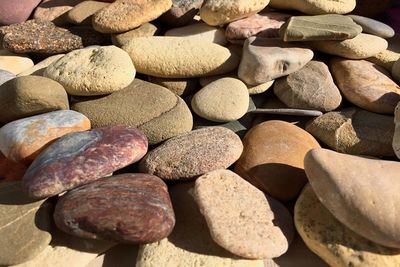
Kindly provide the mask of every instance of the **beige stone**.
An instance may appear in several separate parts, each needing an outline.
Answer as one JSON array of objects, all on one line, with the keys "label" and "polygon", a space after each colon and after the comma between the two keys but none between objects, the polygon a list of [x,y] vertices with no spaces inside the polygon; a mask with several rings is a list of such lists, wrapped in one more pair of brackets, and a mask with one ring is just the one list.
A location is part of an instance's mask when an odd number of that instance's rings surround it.
[{"label": "beige stone", "polygon": [[382,67],[383,67],[390,72],[392,71],[392,67],[397,60],[400,59],[400,35],[396,34],[395,36],[389,39],[387,39],[388,43],[388,48],[385,50],[372,57],[368,58],[367,60],[372,62]]},{"label": "beige stone", "polygon": [[289,1],[285,0],[271,0],[269,5],[273,8],[288,10],[287,9],[297,10],[309,15],[332,14],[330,13],[339,14],[345,14],[351,12],[356,6],[356,0],[293,0]]},{"label": "beige stone", "polygon": [[395,249],[387,248],[374,243],[360,236],[342,224],[322,205],[313,191],[310,185],[306,185],[295,206],[295,226],[300,235],[308,247],[331,266],[344,267],[352,266],[355,267],[365,267],[400,266],[400,249]]},{"label": "beige stone", "polygon": [[67,13],[67,17],[69,21],[75,24],[90,24],[91,26],[92,15],[93,15],[100,10],[108,6],[110,4],[108,3],[97,1],[84,1],[75,6]]},{"label": "beige stone", "polygon": [[18,74],[17,76],[25,76],[32,75],[43,76],[44,72],[49,65],[61,58],[66,54],[57,54],[59,55],[54,55],[47,58],[34,65],[34,66]]},{"label": "beige stone", "polygon": [[24,55],[19,54],[15,54],[6,50],[1,49],[0,52],[0,69],[8,71],[16,75],[33,67],[34,65],[33,61],[28,57]]},{"label": "beige stone", "polygon": [[184,78],[208,76],[227,73],[235,69],[239,63],[239,58],[225,47],[206,41],[201,41],[189,38],[181,37],[143,37],[132,39],[128,44],[122,47],[130,56],[138,72],[156,77],[171,78]]},{"label": "beige stone", "polygon": [[199,84],[198,79],[183,78],[179,79],[180,78],[174,79],[164,78],[149,76],[149,81],[156,84],[163,86],[170,90],[174,93],[180,96],[186,96],[191,94],[196,91],[199,87],[198,82]]},{"label": "beige stone", "polygon": [[165,33],[165,36],[173,36],[191,38],[202,41],[207,41],[215,43],[223,46],[227,44],[227,41],[225,35],[225,31],[221,28],[210,26],[204,23],[198,23],[178,28],[174,28],[169,30]]},{"label": "beige stone", "polygon": [[143,37],[150,37],[155,35],[160,31],[159,27],[154,24],[150,23],[146,23],[134,29],[123,33],[116,34],[112,34],[111,38],[112,42],[115,46],[121,47],[124,45],[128,44],[129,42],[132,38]]}]

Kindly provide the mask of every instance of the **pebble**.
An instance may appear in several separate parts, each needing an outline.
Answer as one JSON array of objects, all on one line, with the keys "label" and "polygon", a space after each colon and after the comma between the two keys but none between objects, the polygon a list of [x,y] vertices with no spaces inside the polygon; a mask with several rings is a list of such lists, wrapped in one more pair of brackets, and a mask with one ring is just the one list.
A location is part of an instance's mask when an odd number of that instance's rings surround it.
[{"label": "pebble", "polygon": [[203,21],[212,26],[222,25],[233,21],[253,15],[264,9],[268,4],[270,0],[239,0],[235,1],[227,0],[205,0],[205,1],[200,10],[200,16]]},{"label": "pebble", "polygon": [[305,16],[292,16],[280,29],[280,35],[285,42],[296,41],[326,40],[344,40],[353,38],[360,34],[363,29],[350,18],[342,15],[334,14],[325,14],[327,15]]},{"label": "pebble", "polygon": [[198,266],[200,263],[202,267],[264,267],[263,260],[251,260],[238,257],[230,253],[215,243],[212,238],[205,220],[193,198],[193,183],[181,183],[173,185],[170,189],[171,200],[176,214],[176,224],[174,229],[169,237],[158,242],[141,246],[137,258],[136,267],[171,266]]},{"label": "pebble", "polygon": [[257,85],[268,82],[280,77],[285,76],[298,70],[305,66],[313,57],[313,51],[306,48],[295,47],[276,39],[257,38],[253,37],[247,39],[243,48],[243,53],[238,72],[239,78],[249,85]]},{"label": "pebble", "polygon": [[193,123],[192,115],[188,107],[182,99],[164,87],[137,79],[135,79],[128,87],[124,89],[102,98],[80,102],[72,105],[72,109],[84,114],[91,122],[93,128],[115,125],[125,125],[135,127],[143,131],[148,139],[150,144],[156,144],[175,136],[188,132],[192,129]]},{"label": "pebble", "polygon": [[293,0],[289,1],[285,0],[271,0],[269,6],[272,8],[287,10],[296,10],[309,15],[334,14],[345,14],[351,12],[356,6],[356,0],[328,1],[324,0]]},{"label": "pebble", "polygon": [[18,74],[18,76],[26,76],[31,75],[40,76],[44,76],[44,73],[47,67],[51,64],[64,56],[66,54],[58,54],[56,55],[50,56],[34,65],[34,66]]},{"label": "pebble", "polygon": [[295,224],[297,230],[309,248],[331,266],[351,266],[355,267],[374,266],[396,266],[400,264],[399,250],[384,247],[374,243],[358,235],[342,224],[321,204],[312,189],[310,185],[307,185],[297,201],[295,207]]},{"label": "pebble", "polygon": [[0,183],[4,181],[6,181],[21,180],[25,173],[27,168],[24,164],[15,162],[10,160],[7,158],[0,152]]},{"label": "pebble", "polygon": [[142,37],[133,39],[127,44],[121,48],[128,52],[138,72],[152,76],[167,78],[189,78],[222,74],[233,71],[239,65],[239,58],[233,53],[225,47],[206,41],[201,41],[196,39],[181,37]]},{"label": "pebble", "polygon": [[387,114],[393,114],[395,108],[400,99],[400,88],[390,77],[390,73],[383,68],[365,60],[350,60],[339,58],[331,59],[330,68],[337,84],[341,92],[347,100],[357,106],[372,112]]},{"label": "pebble", "polygon": [[283,103],[292,108],[317,110],[325,112],[334,110],[340,106],[342,99],[340,92],[334,82],[331,74],[327,65],[320,61],[309,61],[303,68],[284,77],[277,79],[274,85],[274,93]]},{"label": "pebble", "polygon": [[110,4],[98,1],[84,1],[75,6],[67,13],[67,17],[70,22],[74,24],[87,24],[91,25],[92,21],[92,17],[95,13],[108,6]]},{"label": "pebble", "polygon": [[7,50],[3,49],[0,49],[0,69],[3,70],[13,73],[15,75],[27,70],[34,66],[34,64],[32,60],[28,57],[24,55],[12,53]]},{"label": "pebble", "polygon": [[27,20],[34,9],[42,0],[27,0],[25,1],[2,1],[0,4],[0,25],[8,25],[22,22]]},{"label": "pebble", "polygon": [[36,19],[46,21],[51,21],[60,26],[66,25],[69,23],[67,14],[72,8],[82,2],[82,0],[43,0],[35,10],[33,14],[33,18]]},{"label": "pebble", "polygon": [[[400,183],[398,183],[398,174],[400,170],[400,163],[398,162],[381,160],[338,153],[327,149],[315,149],[306,154],[304,161],[305,169],[309,181],[318,198],[327,209],[341,222],[355,232],[365,238],[383,246],[396,248],[400,248],[400,224],[397,219],[399,208],[399,202],[396,198],[396,193],[400,188]],[[354,171],[354,166],[357,166],[357,171]]]},{"label": "pebble", "polygon": [[261,12],[260,14],[256,14],[249,17],[245,18],[229,23],[226,28],[225,34],[227,39],[231,41],[244,40],[250,37],[255,36],[263,38],[279,38],[279,29],[290,16],[289,14],[280,13],[276,12]]},{"label": "pebble", "polygon": [[21,187],[20,182],[0,182],[0,265],[12,265],[22,263],[35,257],[51,242],[51,236],[49,232],[51,224],[51,214],[52,206],[48,203],[44,203],[44,201],[34,201],[25,196],[21,191]]},{"label": "pebble", "polygon": [[389,157],[394,155],[392,144],[394,133],[393,117],[374,113],[357,108],[351,107],[327,113],[314,119],[307,124],[306,129],[309,133],[335,151],[348,154],[359,155],[366,155],[378,157]]},{"label": "pebble", "polygon": [[273,258],[280,256],[286,252],[293,237],[294,233],[293,225],[291,216],[284,206],[277,201],[267,196],[255,187],[233,172],[228,170],[215,170],[204,175],[197,179],[195,184],[194,195],[195,200],[199,206],[200,211],[204,216],[214,241],[221,246],[236,255],[246,258],[254,259]]},{"label": "pebble", "polygon": [[16,162],[30,163],[42,151],[52,142],[64,135],[72,132],[85,131],[90,129],[90,121],[83,115],[77,112],[69,110],[60,110],[13,121],[0,128],[0,150],[6,157]]},{"label": "pebble", "polygon": [[114,126],[105,128],[99,128],[89,131],[71,133],[63,136],[54,142],[39,155],[29,167],[23,179],[23,187],[25,192],[30,196],[36,198],[43,198],[56,195],[70,189],[92,182],[139,160],[146,154],[148,145],[147,140],[143,133],[137,129],[123,126]]},{"label": "pebble", "polygon": [[68,96],[62,85],[48,78],[37,76],[22,76],[8,81],[0,86],[0,121],[5,123],[15,120],[35,115],[57,110],[64,110],[69,109]]},{"label": "pebble", "polygon": [[172,0],[117,0],[108,6],[102,9],[93,16],[92,23],[95,30],[104,33],[119,33],[128,31],[138,27],[147,22],[149,22],[157,18],[171,8],[172,4]]},{"label": "pebble", "polygon": [[171,36],[191,38],[194,40],[207,41],[218,44],[223,46],[227,44],[227,41],[225,35],[225,31],[221,28],[210,26],[205,23],[198,23],[178,28],[174,28],[166,31],[165,36]]},{"label": "pebble", "polygon": [[71,191],[62,196],[55,207],[54,220],[57,226],[65,232],[79,237],[115,241],[121,243],[143,244],[156,242],[168,236],[171,232],[175,224],[175,217],[168,191],[167,185],[158,177],[146,174],[133,174],[127,173],[104,178]]},{"label": "pebble", "polygon": [[201,117],[214,122],[225,122],[237,120],[244,116],[247,112],[249,104],[249,93],[245,84],[240,80],[232,78],[223,78],[211,83],[203,88],[194,95],[191,101],[192,110]]},{"label": "pebble", "polygon": [[394,136],[393,139],[392,146],[397,157],[400,158],[400,108],[399,104],[396,108],[395,113],[395,120],[394,118],[395,126]]},{"label": "pebble", "polygon": [[176,79],[162,78],[150,76],[148,78],[150,82],[157,84],[164,87],[168,89],[174,93],[179,96],[185,96],[190,95],[196,91],[199,87],[199,83],[198,79],[189,79],[191,78],[185,79],[186,78]]},{"label": "pebble", "polygon": [[393,38],[387,39],[388,43],[388,48],[385,50],[372,57],[371,57],[366,60],[373,62],[373,63],[383,67],[390,72],[392,71],[392,68],[395,62],[399,59],[400,59],[400,35],[396,34]]},{"label": "pebble", "polygon": [[296,198],[307,181],[306,175],[304,171],[304,157],[309,150],[320,147],[318,143],[309,133],[298,127],[287,122],[282,121],[272,120],[257,125],[250,129],[243,140],[244,150],[234,169],[236,173],[250,182],[261,190],[269,194],[270,196],[282,201],[288,201]]},{"label": "pebble", "polygon": [[206,173],[214,170],[227,168],[237,161],[243,150],[243,145],[239,137],[231,130],[221,127],[208,127],[196,130],[170,139],[148,153],[142,160],[139,167],[140,171],[158,176],[166,180],[186,180],[195,178]]},{"label": "pebble", "polygon": [[121,49],[115,46],[105,46],[101,47],[86,48],[73,51],[48,66],[44,72],[44,76],[48,77],[62,84],[67,92],[72,95],[85,96],[92,96],[109,94],[120,90],[128,86],[134,79],[136,72],[135,68],[128,54]]},{"label": "pebble", "polygon": [[160,17],[161,21],[173,26],[183,26],[189,24],[197,14],[202,5],[205,0],[172,0],[172,7],[165,13]]},{"label": "pebble", "polygon": [[384,39],[380,37],[373,35],[362,33],[353,38],[341,41],[334,41],[330,40],[326,41],[317,41],[307,42],[315,49],[321,52],[342,57],[350,59],[364,59],[375,56],[381,52],[385,51],[388,47],[388,42]]},{"label": "pebble", "polygon": [[394,36],[395,35],[395,31],[389,26],[379,21],[369,18],[357,15],[349,15],[350,18],[355,22],[362,27],[363,32],[381,37],[387,39],[385,38],[390,38]]},{"label": "pebble", "polygon": [[115,46],[121,47],[127,44],[131,41],[132,38],[143,37],[150,37],[156,35],[160,32],[160,28],[156,25],[152,23],[144,23],[144,24],[132,30],[122,33],[116,34],[112,34],[111,38],[112,42]]},{"label": "pebble", "polygon": [[4,84],[6,82],[15,78],[16,76],[16,75],[6,70],[0,70],[0,85]]}]

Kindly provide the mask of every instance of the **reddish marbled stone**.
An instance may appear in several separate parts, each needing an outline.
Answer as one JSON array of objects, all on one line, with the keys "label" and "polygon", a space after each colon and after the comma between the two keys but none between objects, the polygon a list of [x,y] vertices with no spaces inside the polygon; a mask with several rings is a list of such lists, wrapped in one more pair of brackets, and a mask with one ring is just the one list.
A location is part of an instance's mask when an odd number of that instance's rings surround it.
[{"label": "reddish marbled stone", "polygon": [[126,243],[144,244],[158,241],[168,236],[171,232],[175,224],[175,217],[168,191],[166,184],[158,177],[151,175],[137,173],[139,174],[123,174],[101,179],[71,191],[60,198],[55,208],[54,219],[57,226],[62,230],[70,234],[85,238],[103,239]]},{"label": "reddish marbled stone", "polygon": [[63,136],[47,148],[36,158],[27,171],[23,178],[23,189],[30,196],[34,198],[43,198],[53,196],[65,191],[88,183],[103,177],[115,171],[133,163],[139,160],[146,154],[148,147],[148,142],[146,136],[138,129],[125,126],[111,126],[113,127],[99,128],[91,131],[71,133]]},{"label": "reddish marbled stone", "polygon": [[21,180],[24,175],[26,171],[27,167],[23,164],[14,162],[8,159],[0,152],[0,181],[4,180],[8,181],[13,180]]}]

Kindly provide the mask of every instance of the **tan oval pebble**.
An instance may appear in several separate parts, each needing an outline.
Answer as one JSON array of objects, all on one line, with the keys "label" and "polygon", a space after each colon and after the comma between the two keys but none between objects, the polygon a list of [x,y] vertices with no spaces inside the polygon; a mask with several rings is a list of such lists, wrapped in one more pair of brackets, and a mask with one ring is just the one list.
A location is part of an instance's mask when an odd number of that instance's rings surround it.
[{"label": "tan oval pebble", "polygon": [[36,64],[32,67],[18,74],[17,76],[25,76],[32,75],[43,76],[44,72],[49,65],[61,58],[66,54],[57,54],[59,55],[55,55],[51,56]]},{"label": "tan oval pebble", "polygon": [[215,170],[200,177],[196,180],[194,194],[195,200],[199,206],[201,212],[205,218],[213,240],[221,246],[231,252],[242,257],[254,259],[273,258],[280,256],[286,252],[291,241],[292,241],[294,232],[291,216],[284,206],[277,201],[269,197],[242,178],[233,172],[228,170]]},{"label": "tan oval pebble", "polygon": [[339,0],[341,1],[335,0],[293,0],[289,1],[285,0],[271,0],[269,5],[273,8],[282,9],[286,10],[287,9],[297,10],[309,15],[332,14],[345,14],[351,12],[356,6],[356,0]]},{"label": "tan oval pebble", "polygon": [[33,61],[28,57],[24,55],[19,54],[15,54],[6,50],[2,49],[0,51],[0,69],[8,71],[16,75],[33,67],[34,65]]},{"label": "tan oval pebble", "polygon": [[225,36],[225,32],[223,29],[211,26],[204,23],[198,23],[178,28],[174,28],[169,30],[165,33],[165,36],[171,36],[191,38],[197,40],[203,41],[207,41],[222,45],[223,46],[227,44],[227,41]]}]

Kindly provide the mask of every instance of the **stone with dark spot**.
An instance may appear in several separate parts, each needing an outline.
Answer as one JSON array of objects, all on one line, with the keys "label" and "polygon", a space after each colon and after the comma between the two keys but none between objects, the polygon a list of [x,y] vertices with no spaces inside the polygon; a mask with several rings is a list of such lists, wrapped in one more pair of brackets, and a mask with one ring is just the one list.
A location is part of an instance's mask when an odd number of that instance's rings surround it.
[{"label": "stone with dark spot", "polygon": [[104,178],[69,192],[59,199],[55,209],[54,218],[56,225],[62,230],[66,232],[83,238],[102,239],[112,240],[123,243],[134,243],[139,244],[152,243],[160,240],[168,236],[171,232],[175,224],[175,217],[168,191],[166,184],[159,178],[155,176],[146,174],[123,174]]},{"label": "stone with dark spot", "polygon": [[146,154],[148,144],[147,139],[141,131],[135,128],[123,126],[112,126],[114,127],[100,128],[91,131],[72,133],[65,135],[51,145],[38,156],[28,169],[23,178],[23,187],[26,193],[32,197],[37,198],[43,198],[56,195],[65,191],[96,180],[139,160]]}]

